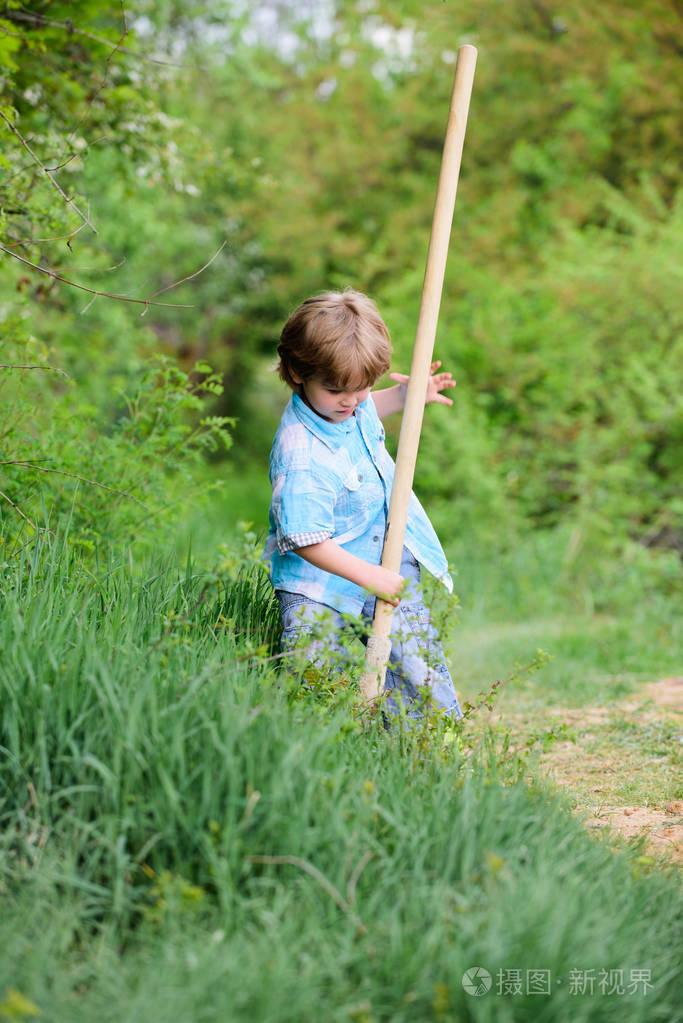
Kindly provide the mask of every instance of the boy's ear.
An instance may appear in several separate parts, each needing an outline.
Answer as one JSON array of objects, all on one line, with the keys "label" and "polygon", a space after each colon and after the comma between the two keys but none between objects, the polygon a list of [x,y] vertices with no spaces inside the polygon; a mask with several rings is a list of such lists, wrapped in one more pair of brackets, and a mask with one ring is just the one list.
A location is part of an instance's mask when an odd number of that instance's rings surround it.
[{"label": "boy's ear", "polygon": [[303,382],[302,378],[292,370],[290,370],[290,375],[292,379],[297,385],[301,385]]}]

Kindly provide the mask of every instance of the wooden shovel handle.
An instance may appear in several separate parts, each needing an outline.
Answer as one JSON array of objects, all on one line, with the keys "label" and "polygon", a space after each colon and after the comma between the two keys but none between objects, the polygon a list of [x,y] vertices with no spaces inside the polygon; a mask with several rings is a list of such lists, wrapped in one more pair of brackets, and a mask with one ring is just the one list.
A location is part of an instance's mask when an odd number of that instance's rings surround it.
[{"label": "wooden shovel handle", "polygon": [[[475,46],[467,44],[459,48],[434,210],[418,321],[400,435],[381,566],[399,573],[427,389],[433,352],[462,154],[477,55]],[[389,639],[394,608],[390,603],[377,598],[372,631],[366,654],[366,669],[361,679],[361,686],[366,702],[373,703],[383,689],[385,672],[391,646]]]}]

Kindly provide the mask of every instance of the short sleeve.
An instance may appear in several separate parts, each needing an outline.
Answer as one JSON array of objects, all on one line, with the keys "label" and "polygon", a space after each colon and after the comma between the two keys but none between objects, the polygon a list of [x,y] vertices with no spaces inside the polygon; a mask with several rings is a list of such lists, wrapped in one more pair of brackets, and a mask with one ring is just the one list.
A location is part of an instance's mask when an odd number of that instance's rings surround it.
[{"label": "short sleeve", "polygon": [[277,547],[280,554],[314,543],[322,542],[334,534],[334,509],[338,494],[338,485],[335,477],[317,466],[315,472],[310,468],[291,468],[274,479],[271,512],[275,528]]}]

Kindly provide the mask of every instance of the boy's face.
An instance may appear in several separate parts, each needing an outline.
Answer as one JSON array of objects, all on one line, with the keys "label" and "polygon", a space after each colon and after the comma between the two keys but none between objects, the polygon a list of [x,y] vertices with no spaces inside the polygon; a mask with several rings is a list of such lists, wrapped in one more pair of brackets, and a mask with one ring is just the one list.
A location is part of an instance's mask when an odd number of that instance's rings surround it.
[{"label": "boy's face", "polygon": [[309,406],[319,415],[328,422],[343,422],[351,416],[358,405],[367,399],[371,389],[369,386],[361,390],[353,391],[344,391],[314,378],[307,381],[297,380],[301,387],[304,399]]}]

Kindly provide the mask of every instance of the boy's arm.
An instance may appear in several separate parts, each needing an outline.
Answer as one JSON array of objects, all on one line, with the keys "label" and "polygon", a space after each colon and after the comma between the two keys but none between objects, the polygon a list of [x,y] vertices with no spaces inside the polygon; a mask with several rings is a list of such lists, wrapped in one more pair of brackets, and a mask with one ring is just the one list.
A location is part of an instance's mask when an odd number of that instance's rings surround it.
[{"label": "boy's arm", "polygon": [[405,581],[399,574],[385,569],[380,565],[373,565],[347,551],[330,538],[322,542],[295,549],[295,553],[314,566],[322,570],[342,577],[360,586],[397,607]]},{"label": "boy's arm", "polygon": [[379,419],[383,419],[392,414],[402,411],[405,403],[405,388],[398,384],[393,387],[371,392],[371,397],[375,405]]},{"label": "boy's arm", "polygon": [[[389,415],[402,411],[404,407],[409,376],[393,372],[389,377],[397,382],[396,386],[371,393],[379,418],[382,419]],[[431,364],[430,373],[425,399],[425,404],[433,402],[452,405],[453,401],[440,393],[445,389],[457,386],[450,372],[436,373],[436,371],[441,365],[441,361],[436,361]]]}]

